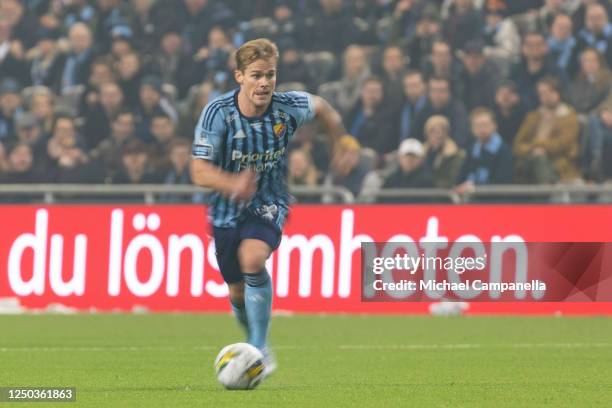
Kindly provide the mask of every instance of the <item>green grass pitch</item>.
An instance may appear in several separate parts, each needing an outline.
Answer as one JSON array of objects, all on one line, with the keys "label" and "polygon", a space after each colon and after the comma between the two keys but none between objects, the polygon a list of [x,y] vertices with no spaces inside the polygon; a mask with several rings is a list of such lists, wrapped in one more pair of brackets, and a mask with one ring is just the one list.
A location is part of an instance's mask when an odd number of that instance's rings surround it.
[{"label": "green grass pitch", "polygon": [[599,407],[610,406],[612,399],[612,319],[601,317],[459,317],[447,318],[420,316],[314,316],[273,317],[272,338],[279,364],[278,372],[253,391],[226,391],[215,380],[212,366],[215,355],[224,345],[242,340],[242,335],[230,315],[192,314],[110,315],[34,315],[0,316],[0,386],[77,386],[77,403],[34,403],[4,404],[0,406],[39,407],[331,407]]}]

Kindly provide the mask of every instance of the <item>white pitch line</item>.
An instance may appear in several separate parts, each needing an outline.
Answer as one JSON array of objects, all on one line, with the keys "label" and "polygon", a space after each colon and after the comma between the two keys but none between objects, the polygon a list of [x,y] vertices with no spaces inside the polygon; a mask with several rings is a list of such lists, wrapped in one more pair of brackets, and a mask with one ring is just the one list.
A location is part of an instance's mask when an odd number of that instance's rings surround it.
[{"label": "white pitch line", "polygon": [[514,344],[407,344],[385,345],[341,345],[338,349],[345,350],[405,350],[448,349],[464,349],[487,348],[603,348],[612,347],[612,343],[516,343]]},{"label": "white pitch line", "polygon": [[[331,348],[342,350],[360,350],[365,351],[388,350],[442,350],[449,349],[453,350],[491,348],[505,348],[510,349],[519,348],[523,349],[536,348],[607,348],[612,347],[612,343],[536,343],[492,344],[463,343],[459,344],[401,344],[379,345],[343,345],[330,347],[278,345],[271,348],[281,350],[310,350]],[[4,353],[13,352],[134,352],[157,351],[193,351],[216,350],[221,346],[207,346],[184,347],[172,347],[134,346],[102,347],[0,347],[0,352]]]}]

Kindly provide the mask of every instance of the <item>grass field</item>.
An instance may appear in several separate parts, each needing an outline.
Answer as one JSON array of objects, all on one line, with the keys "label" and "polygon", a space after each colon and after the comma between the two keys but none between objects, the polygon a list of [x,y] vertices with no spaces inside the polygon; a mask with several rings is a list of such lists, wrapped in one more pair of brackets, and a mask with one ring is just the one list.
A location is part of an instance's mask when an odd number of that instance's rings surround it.
[{"label": "grass field", "polygon": [[212,371],[213,358],[222,346],[241,340],[241,334],[229,315],[42,315],[0,316],[0,386],[77,386],[77,403],[4,404],[0,406],[107,407],[383,407],[391,406],[440,407],[603,407],[612,405],[612,318],[575,318],[461,317],[455,318],[368,316],[311,316],[275,317],[273,321],[273,340],[279,363],[279,371],[255,391],[226,391],[217,384]]}]

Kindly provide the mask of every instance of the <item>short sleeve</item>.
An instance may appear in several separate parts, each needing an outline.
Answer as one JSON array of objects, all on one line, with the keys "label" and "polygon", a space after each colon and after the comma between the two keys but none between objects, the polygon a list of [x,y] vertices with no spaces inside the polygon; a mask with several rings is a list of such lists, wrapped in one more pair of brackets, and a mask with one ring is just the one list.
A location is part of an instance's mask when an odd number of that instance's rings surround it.
[{"label": "short sleeve", "polygon": [[298,126],[313,119],[315,115],[314,105],[312,95],[306,92],[292,91],[283,93],[280,102],[284,104],[289,109],[290,113],[296,120]]},{"label": "short sleeve", "polygon": [[217,105],[214,101],[205,106],[199,119],[194,132],[194,138],[192,146],[192,157],[211,161],[217,165],[220,155],[220,147],[225,136],[225,123],[223,117],[223,112],[218,103]]}]

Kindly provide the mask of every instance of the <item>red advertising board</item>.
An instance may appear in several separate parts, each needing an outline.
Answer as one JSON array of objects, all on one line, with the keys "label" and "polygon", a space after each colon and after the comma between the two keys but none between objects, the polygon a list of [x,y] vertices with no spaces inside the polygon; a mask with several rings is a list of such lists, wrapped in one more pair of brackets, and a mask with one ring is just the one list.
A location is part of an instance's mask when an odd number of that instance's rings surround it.
[{"label": "red advertising board", "polygon": [[[132,310],[139,306],[154,311],[228,311],[227,290],[218,272],[205,209],[197,206],[3,206],[0,215],[0,297],[17,297],[26,308],[42,308],[55,303],[82,310]],[[361,242],[456,240],[478,240],[482,242],[519,239],[525,242],[612,242],[612,206],[484,206],[295,206],[285,230],[282,244],[269,261],[275,292],[274,309],[301,312],[352,313],[423,313],[428,311],[428,302],[361,302]],[[469,313],[525,313],[612,314],[612,302],[507,302],[503,303],[479,302],[471,305]]]}]

